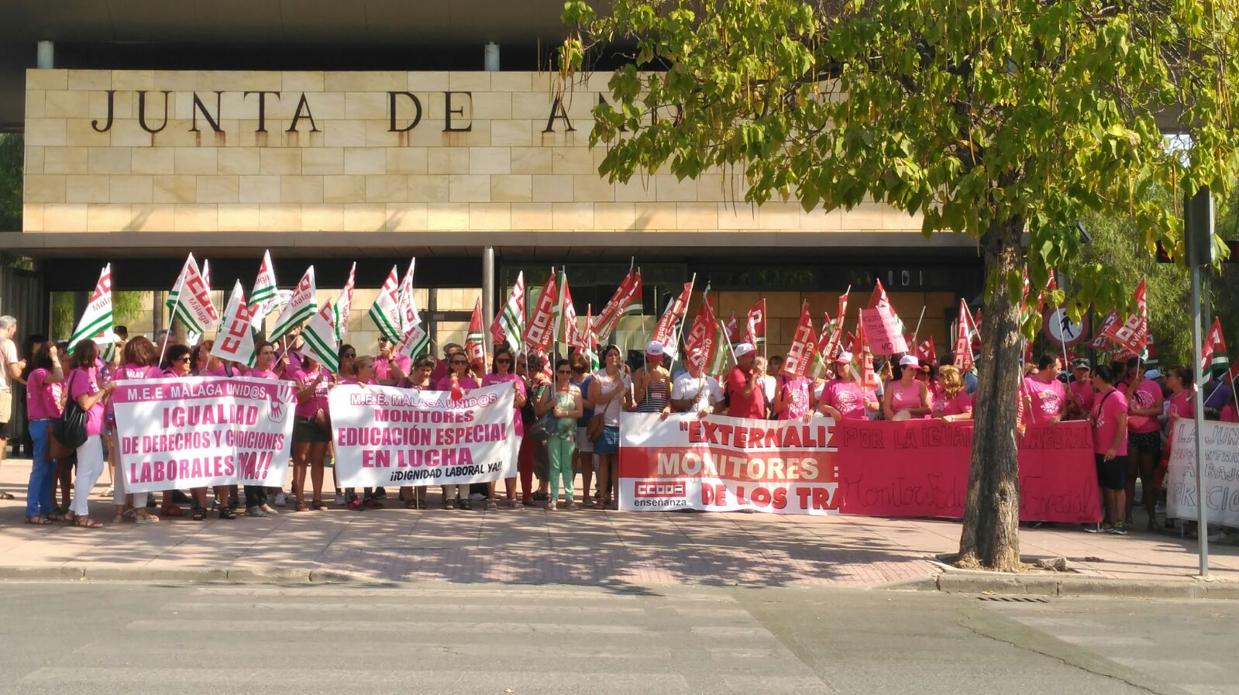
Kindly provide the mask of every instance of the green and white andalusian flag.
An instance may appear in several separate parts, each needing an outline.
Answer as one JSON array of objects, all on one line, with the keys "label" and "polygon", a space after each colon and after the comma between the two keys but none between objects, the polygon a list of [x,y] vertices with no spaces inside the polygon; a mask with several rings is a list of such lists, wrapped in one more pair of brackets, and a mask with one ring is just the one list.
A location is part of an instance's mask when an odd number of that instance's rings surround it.
[{"label": "green and white andalusian flag", "polygon": [[316,290],[314,270],[312,265],[307,269],[278,317],[269,337],[272,342],[277,341],[295,327],[314,316],[317,309]]},{"label": "green and white andalusian flag", "polygon": [[400,320],[397,305],[399,289],[399,278],[397,266],[394,265],[382,285],[368,315],[375,324],[381,334],[385,337],[394,345],[400,342],[403,336],[400,326]]},{"label": "green and white andalusian flag", "polygon": [[302,334],[306,346],[311,352],[317,361],[334,374],[339,369],[338,356],[339,344],[335,335],[335,313],[333,303],[329,300],[312,317]]},{"label": "green and white andalusian flag", "polygon": [[513,351],[518,351],[522,349],[525,324],[525,293],[523,277],[523,271],[520,271],[507,301],[500,313],[496,315],[490,328],[493,340],[496,345],[506,342]]},{"label": "green and white andalusian flag", "polygon": [[215,330],[220,317],[211,300],[209,282],[199,270],[192,253],[187,256],[186,261],[178,278],[166,301],[166,305],[171,316],[184,324],[188,333],[200,335]]},{"label": "green and white andalusian flag", "polygon": [[414,325],[402,338],[396,345],[396,353],[405,355],[414,360],[429,352],[430,346],[430,339],[428,333],[419,325]]},{"label": "green and white andalusian flag", "polygon": [[71,355],[78,342],[89,338],[98,344],[110,344],[116,341],[116,336],[113,332],[113,314],[111,290],[112,284],[110,264],[103,267],[95,288],[90,297],[84,313],[72,334],[68,346],[68,351]]},{"label": "green and white andalusian flag", "polygon": [[421,325],[420,315],[416,306],[414,293],[413,280],[416,259],[412,258],[405,274],[401,281],[397,295],[397,313],[399,317],[401,334],[407,333],[412,327]]},{"label": "green and white andalusian flag", "polygon": [[249,308],[252,321],[260,323],[273,311],[287,300],[287,295],[282,295],[279,290],[273,264],[268,250],[264,254],[249,300]]}]

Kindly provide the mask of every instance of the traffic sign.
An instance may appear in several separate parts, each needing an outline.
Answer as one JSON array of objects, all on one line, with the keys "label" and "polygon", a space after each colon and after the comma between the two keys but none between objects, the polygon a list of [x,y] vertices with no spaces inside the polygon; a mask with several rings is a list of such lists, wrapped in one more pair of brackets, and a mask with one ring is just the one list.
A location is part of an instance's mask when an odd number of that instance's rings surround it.
[{"label": "traffic sign", "polygon": [[1047,308],[1043,315],[1043,331],[1048,338],[1061,345],[1072,346],[1082,341],[1087,334],[1088,327],[1087,316],[1082,316],[1079,322],[1071,321],[1067,315],[1066,309],[1061,307],[1056,309]]}]

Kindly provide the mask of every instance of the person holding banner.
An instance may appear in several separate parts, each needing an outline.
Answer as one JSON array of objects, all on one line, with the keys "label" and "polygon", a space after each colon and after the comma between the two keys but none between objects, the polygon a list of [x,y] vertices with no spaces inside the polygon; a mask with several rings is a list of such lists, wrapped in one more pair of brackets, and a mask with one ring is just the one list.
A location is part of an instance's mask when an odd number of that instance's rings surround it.
[{"label": "person holding banner", "polygon": [[52,387],[63,382],[64,376],[57,346],[51,341],[39,345],[30,355],[29,362],[31,369],[26,378],[26,413],[32,444],[32,465],[27,490],[26,523],[44,525],[60,519],[53,506],[53,491],[58,463],[50,457],[49,450],[52,424],[61,417],[62,407]]},{"label": "person holding banner", "polygon": [[[508,347],[496,347],[492,363],[492,371],[484,376],[482,386],[504,383],[511,383],[515,394],[514,401],[513,427],[518,443],[518,451],[524,435],[524,426],[521,410],[527,401],[527,395],[524,380],[515,374],[513,370],[515,358]],[[505,478],[505,505],[509,507],[518,507],[516,499],[517,477]],[[487,483],[488,491],[487,510],[497,509],[495,481]]]},{"label": "person holding banner", "polygon": [[[346,345],[348,352],[342,349],[340,355],[342,361],[349,352],[352,352],[349,375],[339,375],[333,386],[350,385],[358,385],[365,386],[375,384],[374,357],[368,356],[356,357],[355,352],[352,347]],[[348,501],[349,508],[360,511],[366,509],[378,509],[384,506],[376,493],[381,487],[375,488],[365,487],[360,502],[356,494],[355,488],[349,487],[344,490],[345,497]]]},{"label": "person holding banner", "polygon": [[776,380],[776,387],[772,410],[776,420],[791,420],[802,419],[807,423],[815,409],[810,381],[807,377],[801,376],[789,378],[781,373]]},{"label": "person holding banner", "polygon": [[178,344],[168,347],[161,373],[162,378],[173,378],[189,376],[191,367],[192,350],[187,346]]},{"label": "person holding banner", "polygon": [[[435,367],[435,360],[428,355],[419,358],[413,365],[411,374],[401,380],[400,387],[415,390],[433,390],[432,374]],[[426,509],[427,487],[423,485],[417,486],[401,486],[399,493],[400,499],[404,501],[406,509]]]},{"label": "person holding banner", "polygon": [[[119,523],[126,518],[138,521],[159,521],[158,517],[146,511],[149,493],[128,493],[124,475],[120,463],[119,441],[121,433],[116,430],[115,410],[109,401],[106,411],[106,428],[110,435],[106,439],[114,473],[113,499],[115,510],[113,523]],[[143,336],[137,336],[126,342],[122,352],[122,364],[113,375],[114,379],[135,380],[162,378],[162,372],[156,365],[158,357],[154,344]],[[182,516],[183,512],[173,499],[174,491],[168,490],[163,493],[162,513],[167,516]]]},{"label": "person holding banner", "polygon": [[893,372],[893,378],[888,385],[883,395],[882,410],[884,419],[895,421],[922,418],[932,413],[932,400],[927,383],[917,378],[920,367],[919,361],[914,355],[905,355],[899,359],[897,373]]},{"label": "person holding banner", "polygon": [[964,389],[963,375],[959,369],[953,365],[948,364],[938,367],[938,383],[940,387],[939,396],[933,399],[933,416],[947,422],[972,420],[973,405],[971,397]]},{"label": "person holding banner", "polygon": [[67,380],[69,395],[86,414],[86,439],[77,449],[77,472],[71,509],[75,526],[94,529],[101,528],[103,524],[89,515],[88,497],[104,468],[105,455],[102,440],[104,413],[104,402],[115,386],[112,382],[101,384],[101,377],[98,365],[99,354],[97,346],[90,338],[77,342],[73,355],[73,368]]},{"label": "person holding banner", "polygon": [[[292,455],[294,468],[293,491],[297,512],[303,512],[312,510],[321,511],[328,509],[322,499],[322,493],[326,450],[331,438],[327,399],[331,377],[307,351],[300,356],[300,363],[290,363],[284,373],[284,379],[294,382],[297,387],[292,444]],[[304,497],[305,479],[308,467],[311,476],[313,496],[311,503],[306,503]]]},{"label": "person holding banner", "polygon": [[380,334],[377,341],[378,351],[374,363],[376,380],[380,385],[397,386],[405,379],[412,369],[412,361],[409,356],[395,353],[395,347],[385,334]]},{"label": "person holding banner", "polygon": [[[448,362],[448,373],[437,382],[436,390],[450,392],[450,400],[460,400],[469,391],[480,387],[471,372],[468,358],[462,348],[451,353]],[[468,484],[443,484],[443,509],[471,509]]]},{"label": "person holding banner", "polygon": [[720,386],[715,378],[704,373],[704,364],[702,352],[699,348],[690,352],[685,362],[686,372],[675,379],[672,386],[671,398],[672,408],[677,412],[693,412],[702,418],[714,412],[715,406],[723,402],[724,398]]},{"label": "person holding banner", "polygon": [[1025,411],[1029,413],[1029,423],[1035,425],[1056,423],[1062,420],[1067,402],[1065,386],[1057,379],[1062,367],[1062,360],[1058,355],[1045,354],[1038,360],[1036,372],[1024,378],[1022,389]]},{"label": "person holding banner", "polygon": [[599,485],[602,507],[612,509],[616,508],[612,490],[617,493],[619,484],[618,473],[619,433],[620,416],[630,392],[631,381],[622,369],[622,355],[618,346],[611,344],[604,351],[604,368],[596,373],[590,388],[589,400],[594,403],[595,411],[603,413],[603,428],[601,436],[595,443],[595,453],[598,457],[599,467]]},{"label": "person holding banner", "polygon": [[1132,511],[1135,494],[1135,483],[1137,475],[1141,481],[1142,502],[1149,517],[1148,522],[1151,528],[1154,522],[1155,513],[1156,487],[1153,481],[1154,475],[1160,461],[1162,445],[1159,417],[1163,411],[1164,396],[1160,385],[1141,371],[1137,365],[1127,389],[1129,454],[1126,487],[1126,502],[1124,521],[1129,527],[1132,523]]},{"label": "person holding banner", "polygon": [[[246,515],[252,517],[266,517],[278,515],[278,511],[269,504],[268,487],[255,485],[245,485],[243,489],[245,498]],[[277,380],[279,377],[273,369],[276,361],[274,344],[268,341],[259,341],[254,347],[255,368],[247,373],[249,377]],[[283,492],[278,487],[276,492]]]},{"label": "person holding banner", "polygon": [[756,349],[752,343],[742,342],[732,348],[736,358],[736,366],[732,368],[726,380],[725,391],[729,404],[727,415],[731,417],[761,419],[765,419],[767,402],[762,384],[762,370],[756,364]]},{"label": "person holding banner", "polygon": [[872,389],[863,387],[850,365],[853,359],[853,354],[845,351],[840,353],[835,359],[837,367],[837,379],[828,383],[819,402],[819,411],[836,420],[867,420],[870,413],[879,413],[881,405]]},{"label": "person holding banner", "polygon": [[[593,441],[590,437],[590,423],[595,416],[593,404],[588,398],[593,377],[590,373],[590,360],[578,349],[571,354],[571,360],[573,375],[573,382],[582,393],[583,414],[577,421],[575,467],[582,477],[584,496],[584,507],[593,509],[597,502],[590,490],[597,467],[594,451]],[[596,425],[597,429],[595,436],[600,435],[600,422]]]},{"label": "person holding banner", "polygon": [[645,352],[645,364],[635,372],[632,378],[634,389],[634,400],[636,404],[636,412],[651,413],[661,413],[664,418],[671,413],[670,397],[670,371],[663,365],[664,353],[664,346],[656,339],[647,344]]},{"label": "person holding banner", "polygon": [[[228,376],[228,369],[223,360],[211,354],[214,344],[214,340],[206,340],[193,348],[190,360],[192,365],[191,376]],[[215,499],[220,519],[234,519],[237,500],[232,494],[233,486],[215,486]],[[194,502],[191,514],[193,521],[204,521],[207,508],[205,487],[191,489]]]},{"label": "person holding banner", "polygon": [[550,494],[546,507],[547,511],[556,511],[559,494],[559,482],[562,477],[565,497],[564,509],[572,509],[574,501],[574,484],[573,455],[575,447],[576,422],[583,414],[583,403],[579,387],[572,383],[572,369],[570,360],[561,358],[556,361],[554,391],[546,394],[544,407],[549,405],[550,411],[556,422],[548,440]]},{"label": "person holding banner", "polygon": [[1064,419],[1072,420],[1087,419],[1092,408],[1094,393],[1091,382],[1091,365],[1086,359],[1077,359],[1073,365],[1073,380],[1067,385],[1068,403]]},{"label": "person holding banner", "polygon": [[1103,489],[1105,512],[1104,532],[1127,536],[1127,525],[1123,517],[1126,507],[1125,498],[1128,444],[1127,428],[1128,404],[1126,397],[1115,387],[1116,375],[1109,366],[1101,365],[1094,371],[1093,382],[1097,397],[1092,413],[1091,421],[1093,425],[1095,458],[1099,483]]}]

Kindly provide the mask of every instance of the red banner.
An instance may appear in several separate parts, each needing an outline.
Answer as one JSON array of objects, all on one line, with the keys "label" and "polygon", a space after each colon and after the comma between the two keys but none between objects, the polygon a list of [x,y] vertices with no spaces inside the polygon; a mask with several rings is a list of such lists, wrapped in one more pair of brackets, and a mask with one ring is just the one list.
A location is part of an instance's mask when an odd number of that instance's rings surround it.
[{"label": "red banner", "polygon": [[[973,423],[946,423],[934,420],[879,422],[845,420],[836,425],[833,444],[837,448],[839,508],[842,513],[874,516],[962,518],[966,493],[973,431]],[[1020,520],[1072,523],[1093,523],[1101,520],[1091,429],[1086,421],[1076,421],[1029,427],[1019,444]]]}]

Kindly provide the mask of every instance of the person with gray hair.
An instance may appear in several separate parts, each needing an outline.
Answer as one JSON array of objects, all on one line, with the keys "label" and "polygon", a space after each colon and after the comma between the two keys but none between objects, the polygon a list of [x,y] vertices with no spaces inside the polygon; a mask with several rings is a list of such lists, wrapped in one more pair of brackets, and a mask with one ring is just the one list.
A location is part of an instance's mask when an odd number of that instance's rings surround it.
[{"label": "person with gray hair", "polygon": [[[4,460],[7,450],[8,439],[11,435],[11,424],[13,399],[12,382],[23,383],[22,375],[26,360],[19,360],[16,345],[13,339],[17,330],[17,319],[9,315],[0,316],[0,464]],[[15,497],[6,491],[0,490],[0,499],[11,500]]]}]

